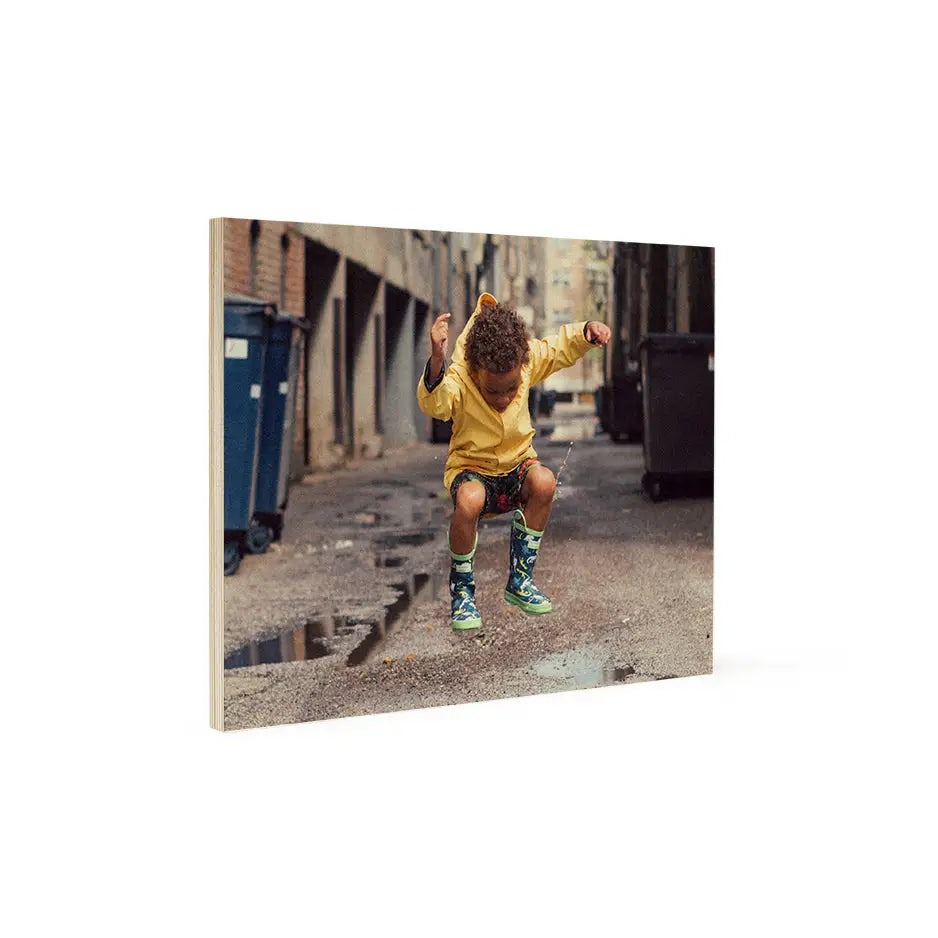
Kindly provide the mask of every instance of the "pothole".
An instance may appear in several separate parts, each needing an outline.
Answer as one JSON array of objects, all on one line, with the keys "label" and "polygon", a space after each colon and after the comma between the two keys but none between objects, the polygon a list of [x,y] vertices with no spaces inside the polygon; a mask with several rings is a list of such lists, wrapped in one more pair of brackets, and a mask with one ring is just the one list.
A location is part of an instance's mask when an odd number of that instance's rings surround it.
[{"label": "pothole", "polygon": [[588,645],[583,647],[555,653],[548,655],[529,666],[531,671],[538,676],[568,681],[573,688],[586,688],[604,686],[624,681],[636,673],[634,667],[627,663],[616,662],[608,660],[606,649],[600,645]]}]

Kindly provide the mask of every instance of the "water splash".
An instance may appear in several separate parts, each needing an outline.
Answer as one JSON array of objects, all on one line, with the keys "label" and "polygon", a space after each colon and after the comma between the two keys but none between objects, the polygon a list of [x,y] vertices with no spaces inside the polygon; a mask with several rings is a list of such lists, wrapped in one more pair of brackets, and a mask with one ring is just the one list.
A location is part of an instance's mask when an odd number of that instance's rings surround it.
[{"label": "water splash", "polygon": [[559,493],[559,488],[562,483],[560,480],[561,475],[565,467],[570,454],[574,445],[574,441],[571,441],[566,454],[556,476],[556,484],[553,499],[555,501],[557,500]]}]

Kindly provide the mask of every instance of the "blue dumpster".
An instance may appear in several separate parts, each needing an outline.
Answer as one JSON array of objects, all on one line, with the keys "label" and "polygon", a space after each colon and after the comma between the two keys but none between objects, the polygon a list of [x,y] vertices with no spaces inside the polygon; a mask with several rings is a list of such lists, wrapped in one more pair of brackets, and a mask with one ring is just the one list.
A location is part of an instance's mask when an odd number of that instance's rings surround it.
[{"label": "blue dumpster", "polygon": [[297,329],[308,330],[310,325],[303,319],[281,313],[271,324],[266,356],[262,392],[262,410],[253,525],[246,541],[247,548],[254,553],[262,553],[272,541],[280,538],[288,492],[288,480],[293,439],[296,393],[300,362],[300,344],[293,340]]},{"label": "blue dumpster", "polygon": [[225,298],[224,309],[224,518],[225,538],[224,575],[231,575],[237,571],[253,519],[260,437],[262,394],[265,360],[270,324],[275,308],[270,304],[247,298]]}]

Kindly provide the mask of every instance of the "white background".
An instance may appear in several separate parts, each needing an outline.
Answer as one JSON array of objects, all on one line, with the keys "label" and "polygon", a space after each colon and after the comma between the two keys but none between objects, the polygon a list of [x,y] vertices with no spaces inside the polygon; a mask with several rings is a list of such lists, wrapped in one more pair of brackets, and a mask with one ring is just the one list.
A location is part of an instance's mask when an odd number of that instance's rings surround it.
[{"label": "white background", "polygon": [[[7,31],[4,211],[6,461],[4,734],[10,934],[439,935],[661,934],[778,935],[935,934],[935,872],[934,509],[935,226],[934,55],[918,5],[776,4],[769,13],[715,6],[404,5],[163,4],[153,9],[86,3],[16,14]],[[208,729],[208,218],[215,215],[715,245],[717,249],[717,431],[715,673],[709,677],[222,735]]]}]

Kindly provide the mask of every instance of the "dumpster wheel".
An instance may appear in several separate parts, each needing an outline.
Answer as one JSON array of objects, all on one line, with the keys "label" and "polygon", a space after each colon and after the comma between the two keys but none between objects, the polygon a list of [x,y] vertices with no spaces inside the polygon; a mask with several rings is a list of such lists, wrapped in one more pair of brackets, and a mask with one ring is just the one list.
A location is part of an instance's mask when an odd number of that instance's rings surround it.
[{"label": "dumpster wheel", "polygon": [[663,488],[661,479],[653,474],[646,472],[643,476],[641,482],[644,490],[648,496],[653,502],[657,502],[661,500],[663,496]]},{"label": "dumpster wheel", "polygon": [[235,541],[227,541],[224,546],[224,576],[230,576],[236,573],[240,565],[241,557],[240,545]]},{"label": "dumpster wheel", "polygon": [[262,554],[266,552],[273,539],[273,531],[267,525],[257,524],[253,524],[248,529],[245,536],[245,546],[248,551],[253,554]]}]

